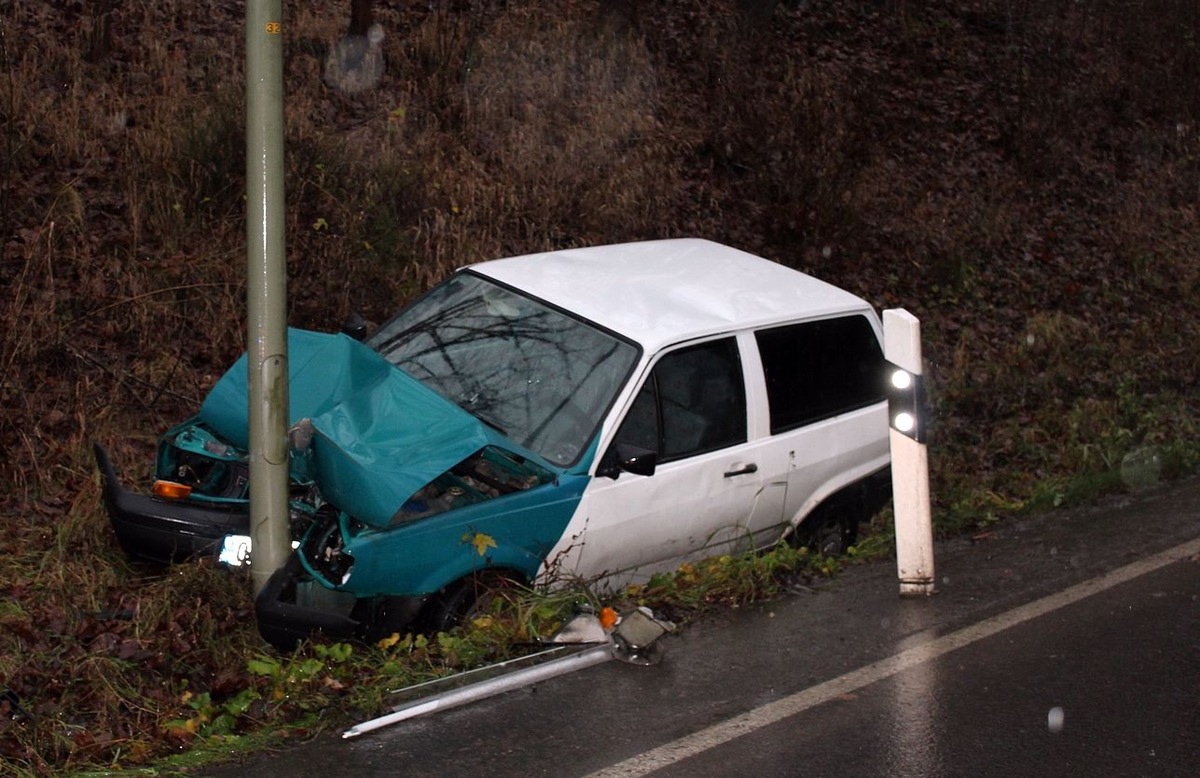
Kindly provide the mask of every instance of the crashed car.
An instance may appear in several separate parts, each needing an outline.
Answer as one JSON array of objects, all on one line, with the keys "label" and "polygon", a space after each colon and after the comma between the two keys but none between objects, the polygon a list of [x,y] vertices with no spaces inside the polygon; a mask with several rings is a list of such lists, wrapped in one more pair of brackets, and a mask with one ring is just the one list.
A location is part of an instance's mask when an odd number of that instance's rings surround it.
[{"label": "crashed car", "polygon": [[[361,341],[347,335],[289,330],[291,557],[263,589],[256,606],[264,637],[284,647],[319,630],[334,638],[377,636],[412,627],[446,629],[470,610],[482,583],[499,578],[542,584],[584,580],[605,588],[641,581],[690,559],[769,546],[787,536],[834,554],[853,541],[858,522],[871,516],[890,495],[888,433],[880,319],[867,302],[830,284],[745,252],[704,240],[680,239],[568,250],[490,261],[462,268]],[[214,387],[195,415],[160,438],[152,494],[124,490],[103,447],[95,447],[107,506],[120,545],[133,556],[166,563],[208,553],[237,564],[248,553],[248,388],[244,355]]]}]

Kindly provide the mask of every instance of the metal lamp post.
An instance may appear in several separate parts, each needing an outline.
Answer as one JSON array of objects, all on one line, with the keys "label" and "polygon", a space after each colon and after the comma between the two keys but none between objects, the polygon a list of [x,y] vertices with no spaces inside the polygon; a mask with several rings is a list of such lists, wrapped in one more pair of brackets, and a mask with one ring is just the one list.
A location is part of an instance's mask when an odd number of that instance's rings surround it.
[{"label": "metal lamp post", "polygon": [[288,455],[287,432],[288,404],[284,199],[284,132],[281,0],[248,0],[246,14],[246,119],[248,284],[247,289],[251,540],[251,570],[256,593],[261,590],[274,571],[283,565],[291,547],[288,532]]}]

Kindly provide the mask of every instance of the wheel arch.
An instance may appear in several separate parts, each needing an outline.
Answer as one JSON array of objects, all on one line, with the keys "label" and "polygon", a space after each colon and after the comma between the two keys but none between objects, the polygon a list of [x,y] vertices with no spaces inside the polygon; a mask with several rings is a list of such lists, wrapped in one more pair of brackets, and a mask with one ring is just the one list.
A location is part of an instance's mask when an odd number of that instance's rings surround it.
[{"label": "wheel arch", "polygon": [[436,594],[461,581],[466,580],[483,573],[499,573],[524,583],[532,582],[542,560],[526,549],[514,545],[503,544],[486,549],[486,554],[477,554],[472,546],[468,554],[456,555],[424,576],[414,587],[417,592],[424,595]]},{"label": "wheel arch", "polygon": [[846,480],[827,482],[806,500],[789,521],[784,537],[793,537],[804,528],[825,520],[832,512],[847,511],[855,527],[858,523],[868,520],[883,507],[890,498],[891,470],[887,466],[863,473],[853,473]]}]

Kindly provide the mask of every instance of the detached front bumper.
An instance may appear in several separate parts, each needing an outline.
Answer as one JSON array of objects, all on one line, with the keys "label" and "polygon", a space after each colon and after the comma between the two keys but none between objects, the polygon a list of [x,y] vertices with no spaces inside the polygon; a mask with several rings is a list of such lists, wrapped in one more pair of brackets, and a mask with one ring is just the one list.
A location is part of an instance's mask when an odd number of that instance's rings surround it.
[{"label": "detached front bumper", "polygon": [[182,561],[192,557],[219,554],[226,535],[249,535],[249,513],[236,507],[226,508],[165,500],[125,490],[120,484],[107,451],[97,442],[94,451],[102,482],[103,498],[119,542],[123,550],[132,557],[163,564]]},{"label": "detached front bumper", "polygon": [[420,629],[418,617],[428,598],[420,596],[377,596],[357,598],[350,594],[328,590],[315,581],[305,570],[297,554],[293,551],[285,564],[274,573],[256,598],[256,615],[259,632],[266,641],[282,651],[290,651],[299,643],[318,635],[337,641],[354,639],[371,642],[390,636]]},{"label": "detached front bumper", "polygon": [[300,642],[320,633],[331,640],[347,640],[359,634],[360,624],[345,607],[339,608],[330,603],[324,603],[324,608],[312,603],[313,595],[320,595],[320,587],[308,578],[296,554],[292,553],[285,564],[273,574],[255,599],[256,615],[259,632],[267,642],[284,651],[290,651]]}]

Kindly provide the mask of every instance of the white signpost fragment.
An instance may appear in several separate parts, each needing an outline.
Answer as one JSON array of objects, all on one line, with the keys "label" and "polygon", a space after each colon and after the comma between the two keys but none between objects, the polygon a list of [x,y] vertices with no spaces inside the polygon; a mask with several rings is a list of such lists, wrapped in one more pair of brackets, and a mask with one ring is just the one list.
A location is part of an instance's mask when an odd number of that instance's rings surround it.
[{"label": "white signpost fragment", "polygon": [[903,308],[883,311],[884,349],[888,363],[890,439],[897,561],[901,595],[928,595],[935,593],[935,581],[927,449],[925,441],[924,390],[919,320]]}]

